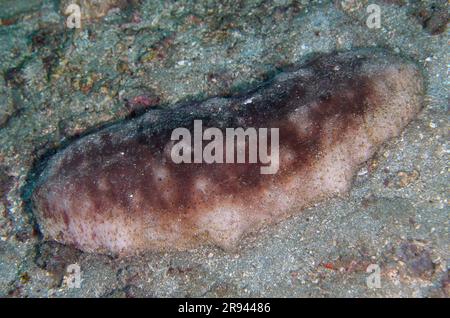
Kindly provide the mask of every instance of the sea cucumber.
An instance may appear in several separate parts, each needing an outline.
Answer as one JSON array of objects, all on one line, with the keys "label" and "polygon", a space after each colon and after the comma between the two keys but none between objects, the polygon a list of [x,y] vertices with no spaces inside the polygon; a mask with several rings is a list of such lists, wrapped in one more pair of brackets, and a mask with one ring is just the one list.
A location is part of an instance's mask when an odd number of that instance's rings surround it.
[{"label": "sea cucumber", "polygon": [[[41,230],[45,237],[76,246],[84,251],[128,255],[148,250],[185,250],[204,244],[215,244],[225,249],[234,249],[243,237],[265,226],[278,222],[321,200],[347,192],[357,169],[370,158],[383,142],[398,135],[421,109],[423,96],[423,85],[421,72],[415,64],[381,50],[362,49],[353,51],[319,55],[294,70],[282,72],[252,91],[229,97],[215,97],[202,102],[194,102],[152,109],[141,116],[118,123],[83,137],[68,146],[49,159],[34,188],[32,203]],[[176,164],[170,158],[171,134],[175,128],[185,127],[191,130],[195,119],[202,120],[204,127],[217,127],[224,131],[228,127],[252,127],[279,128],[279,170],[274,174],[261,174],[258,164],[245,163],[225,164],[208,163]]]}]

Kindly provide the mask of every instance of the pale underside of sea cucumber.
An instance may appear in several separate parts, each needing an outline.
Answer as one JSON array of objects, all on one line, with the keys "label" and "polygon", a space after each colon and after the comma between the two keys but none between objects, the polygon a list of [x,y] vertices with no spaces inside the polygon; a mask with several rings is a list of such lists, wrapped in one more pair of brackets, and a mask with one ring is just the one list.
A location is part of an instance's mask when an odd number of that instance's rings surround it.
[{"label": "pale underside of sea cucumber", "polygon": [[[234,249],[242,237],[263,227],[282,220],[321,200],[347,192],[360,165],[369,159],[383,142],[398,135],[421,109],[423,92],[422,76],[415,64],[383,51],[358,50],[318,56],[295,70],[278,74],[270,81],[247,93],[225,98],[215,97],[199,103],[191,103],[150,110],[139,117],[118,123],[79,139],[49,159],[35,186],[32,199],[35,214],[45,237],[92,252],[128,255],[148,250],[185,250],[204,244],[215,244],[226,249]],[[184,127],[192,130],[194,120],[202,120],[204,127],[216,127],[224,131],[230,127],[279,128],[279,170],[274,174],[260,174],[260,165],[252,163],[219,164],[195,163],[174,163],[170,157],[171,133],[175,128]]]}]

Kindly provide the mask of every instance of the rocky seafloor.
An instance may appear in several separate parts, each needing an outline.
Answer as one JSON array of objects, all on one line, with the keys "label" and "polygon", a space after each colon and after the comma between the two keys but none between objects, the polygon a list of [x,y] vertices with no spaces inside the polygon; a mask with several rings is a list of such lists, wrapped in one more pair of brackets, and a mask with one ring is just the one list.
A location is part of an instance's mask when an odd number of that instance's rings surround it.
[{"label": "rocky seafloor", "polygon": [[[64,10],[71,1],[28,0],[20,1],[5,0],[0,4],[0,296],[21,297],[375,297],[448,297],[449,221],[448,192],[448,7],[447,1],[386,0],[382,1],[220,1],[195,1],[81,0],[81,29],[68,29]],[[399,137],[387,143],[359,172],[348,196],[326,201],[242,241],[233,253],[207,246],[186,252],[152,253],[126,258],[84,253],[74,248],[43,240],[28,201],[33,168],[43,156],[88,130],[138,114],[148,108],[216,96],[228,96],[263,82],[281,70],[293,67],[315,53],[348,50],[363,47],[385,48],[415,61],[423,68],[426,84],[424,109]],[[366,22],[369,15],[366,10],[369,4],[377,4],[381,10],[380,28],[369,28]],[[366,282],[369,264],[379,265],[381,288],[369,288]],[[67,266],[79,264],[82,280],[80,288],[71,286]]]}]

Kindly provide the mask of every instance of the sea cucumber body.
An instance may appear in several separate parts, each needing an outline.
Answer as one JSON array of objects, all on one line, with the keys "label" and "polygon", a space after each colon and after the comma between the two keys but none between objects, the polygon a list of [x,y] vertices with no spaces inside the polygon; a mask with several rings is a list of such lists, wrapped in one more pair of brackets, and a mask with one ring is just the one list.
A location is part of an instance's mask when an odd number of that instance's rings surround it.
[{"label": "sea cucumber body", "polygon": [[[369,159],[383,142],[399,134],[421,108],[423,87],[421,74],[415,65],[382,51],[361,50],[320,56],[294,71],[281,73],[269,82],[248,94],[225,98],[213,98],[200,103],[193,103],[152,110],[137,118],[119,123],[79,139],[52,157],[38,181],[33,194],[33,204],[41,229],[45,236],[67,244],[72,244],[85,251],[126,255],[138,253],[146,250],[187,249],[203,244],[216,244],[224,248],[234,248],[243,236],[264,226],[281,220],[320,200],[344,193],[349,189],[353,176],[362,163]],[[279,128],[280,155],[278,173],[265,175],[260,173],[260,164],[175,164],[170,158],[170,150],[173,143],[170,139],[172,130],[179,127],[192,128],[194,119],[201,119],[205,127],[217,127],[222,130],[229,127]]]}]

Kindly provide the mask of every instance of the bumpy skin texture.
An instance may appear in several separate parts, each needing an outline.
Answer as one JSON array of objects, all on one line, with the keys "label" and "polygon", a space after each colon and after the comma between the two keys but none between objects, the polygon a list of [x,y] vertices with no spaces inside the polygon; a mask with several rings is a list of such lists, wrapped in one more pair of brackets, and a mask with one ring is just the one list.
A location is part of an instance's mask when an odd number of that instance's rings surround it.
[{"label": "bumpy skin texture", "polygon": [[[360,50],[320,56],[294,71],[280,74],[268,83],[245,95],[226,98],[213,98],[201,103],[187,104],[149,111],[140,117],[114,125],[78,140],[51,158],[39,179],[33,195],[33,204],[41,229],[45,236],[63,243],[72,244],[85,251],[128,255],[147,250],[177,249],[181,250],[212,242],[224,248],[233,248],[243,236],[264,226],[281,220],[320,200],[347,192],[358,167],[370,157],[384,141],[398,135],[420,110],[422,102],[422,76],[414,64],[380,51]],[[203,127],[250,127],[279,128],[280,166],[278,173],[271,175],[260,174],[260,164],[174,164],[170,158],[171,134],[173,129],[179,127],[192,128],[194,119],[203,119]]]}]

